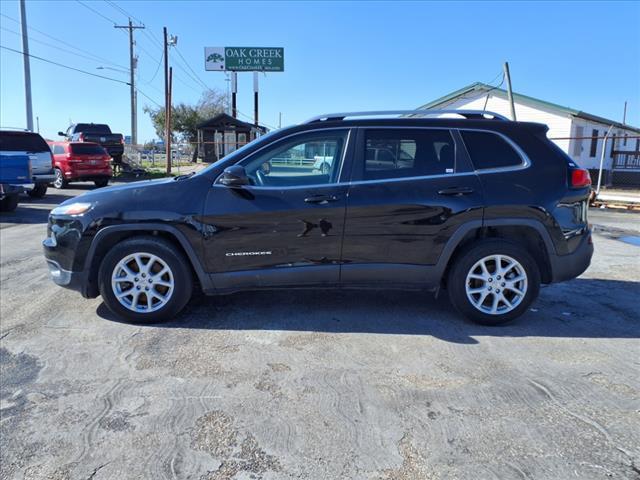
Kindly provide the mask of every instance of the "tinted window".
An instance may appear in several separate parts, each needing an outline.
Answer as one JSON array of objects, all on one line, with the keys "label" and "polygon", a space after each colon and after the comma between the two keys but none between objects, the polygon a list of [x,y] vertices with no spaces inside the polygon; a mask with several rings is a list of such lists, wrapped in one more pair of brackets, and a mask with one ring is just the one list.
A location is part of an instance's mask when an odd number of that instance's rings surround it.
[{"label": "tinted window", "polygon": [[81,155],[105,155],[105,149],[97,145],[77,144],[72,144],[71,149],[74,154]]},{"label": "tinted window", "polygon": [[298,135],[250,158],[242,163],[252,184],[260,186],[299,186],[317,184],[327,184],[337,181],[342,155],[346,144],[347,130],[320,132]]},{"label": "tinted window", "polygon": [[34,133],[12,132],[0,132],[0,151],[13,151],[36,152],[49,152],[50,150],[47,144],[40,135]]},{"label": "tinted window", "polygon": [[105,124],[77,124],[75,128],[75,132],[94,133],[111,133],[109,126]]},{"label": "tinted window", "polygon": [[462,136],[472,161],[476,169],[483,169],[500,168],[521,165],[523,161],[519,154],[503,138],[496,134],[488,132],[465,131],[461,131]]},{"label": "tinted window", "polygon": [[414,129],[392,129],[388,130],[366,130],[366,150],[364,166],[364,179],[373,179],[396,178],[431,175],[450,174],[454,172],[455,160],[455,152],[453,138],[448,130]]}]

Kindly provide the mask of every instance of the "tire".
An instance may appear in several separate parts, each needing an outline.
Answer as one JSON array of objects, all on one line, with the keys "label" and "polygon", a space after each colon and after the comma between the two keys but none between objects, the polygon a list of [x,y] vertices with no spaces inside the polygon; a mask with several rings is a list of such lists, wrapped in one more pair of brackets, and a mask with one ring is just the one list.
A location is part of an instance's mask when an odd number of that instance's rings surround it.
[{"label": "tire", "polygon": [[330,166],[328,163],[324,162],[321,166],[321,174],[326,175],[328,175],[330,172]]},{"label": "tire", "polygon": [[97,188],[107,187],[105,186],[107,186],[109,182],[109,178],[105,178],[103,179],[95,180],[94,183]]},{"label": "tire", "polygon": [[59,189],[63,189],[67,187],[68,186],[68,182],[64,177],[63,172],[59,169],[57,168],[54,170],[55,178],[52,184],[54,188]]},{"label": "tire", "polygon": [[43,198],[46,194],[48,186],[49,185],[41,183],[43,184],[36,184],[34,188],[26,193],[32,198]]},{"label": "tire", "polygon": [[11,212],[15,211],[18,205],[19,200],[19,196],[16,194],[11,194],[0,200],[0,212]]},{"label": "tire", "polygon": [[[506,240],[487,239],[473,244],[457,256],[447,278],[447,287],[451,303],[458,311],[471,320],[482,325],[500,325],[513,320],[523,314],[538,296],[540,285],[540,272],[537,264],[528,252],[523,248]],[[502,273],[495,270],[498,261],[503,269]],[[482,267],[483,262],[486,269],[486,274]]]},{"label": "tire", "polygon": [[[153,323],[173,319],[189,301],[193,288],[193,280],[189,262],[173,244],[161,238],[145,236],[132,238],[116,244],[107,254],[101,264],[98,275],[99,290],[104,302],[111,312],[120,318],[135,323]],[[147,269],[152,262],[151,270],[156,276],[145,275],[145,269],[140,269],[136,256]],[[157,295],[151,298],[151,304],[148,303],[147,291],[153,292]],[[133,275],[127,277],[123,265],[127,266]],[[120,301],[116,296],[116,292],[125,293]],[[168,268],[168,273],[159,275],[164,268]],[[141,306],[137,308],[134,302],[135,297]],[[125,294],[131,290],[130,296]],[[149,281],[155,279],[154,283]]]}]

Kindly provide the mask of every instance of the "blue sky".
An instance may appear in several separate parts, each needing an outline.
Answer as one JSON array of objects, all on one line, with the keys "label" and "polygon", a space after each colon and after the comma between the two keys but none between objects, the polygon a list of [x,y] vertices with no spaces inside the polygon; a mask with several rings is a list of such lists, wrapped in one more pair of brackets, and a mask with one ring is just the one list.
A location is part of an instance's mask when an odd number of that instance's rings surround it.
[{"label": "blue sky", "polygon": [[[261,2],[257,3],[166,1],[84,0],[96,13],[75,1],[26,1],[29,26],[92,54],[86,59],[64,51],[86,54],[31,30],[30,53],[70,66],[127,81],[127,74],[97,67],[128,66],[128,37],[114,28],[112,22],[125,23],[127,19],[118,6],[146,24],[146,34],[137,33],[140,89],[156,102],[163,103],[162,67],[154,77],[161,53],[162,26],[178,37],[178,50],[195,73],[188,70],[174,49],[169,55],[175,72],[174,102],[196,102],[204,85],[226,91],[225,74],[204,71],[203,46],[252,46],[285,47],[285,72],[261,75],[261,121],[276,126],[281,111],[284,125],[296,123],[317,114],[335,111],[413,108],[475,81],[499,81],[503,60],[510,62],[514,91],[621,121],[624,101],[629,101],[627,122],[640,126],[640,2],[632,2],[406,2]],[[108,122],[115,131],[130,134],[129,87],[31,60],[34,116],[39,116],[41,133],[51,139],[71,121]],[[25,127],[23,78],[21,55],[0,49],[0,126]],[[0,45],[21,50],[20,37],[9,31],[19,32],[18,1],[2,0],[0,4]],[[243,114],[253,115],[252,73],[239,74],[238,108]],[[154,131],[142,107],[153,102],[139,95],[139,141],[153,139]]]}]

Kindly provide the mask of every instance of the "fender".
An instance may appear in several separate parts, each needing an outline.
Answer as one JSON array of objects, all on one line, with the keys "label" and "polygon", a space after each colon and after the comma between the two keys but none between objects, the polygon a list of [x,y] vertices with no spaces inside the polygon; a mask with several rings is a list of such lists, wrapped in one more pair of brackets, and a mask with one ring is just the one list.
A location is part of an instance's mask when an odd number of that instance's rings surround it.
[{"label": "fender", "polygon": [[478,220],[470,221],[460,226],[448,240],[435,266],[436,275],[441,279],[453,253],[465,236],[472,230],[484,227],[501,226],[524,226],[534,228],[541,236],[550,255],[556,255],[556,248],[549,233],[542,223],[536,220],[515,217],[511,218],[506,218],[494,219],[482,221]]},{"label": "fender", "polygon": [[170,225],[159,223],[142,223],[140,224],[128,224],[107,226],[97,232],[92,241],[85,259],[84,270],[88,278],[90,273],[90,269],[92,261],[99,244],[109,236],[118,232],[129,231],[144,232],[161,231],[173,235],[183,248],[193,268],[204,291],[209,293],[213,288],[209,276],[204,270],[201,262],[191,244],[182,232],[176,228]]}]

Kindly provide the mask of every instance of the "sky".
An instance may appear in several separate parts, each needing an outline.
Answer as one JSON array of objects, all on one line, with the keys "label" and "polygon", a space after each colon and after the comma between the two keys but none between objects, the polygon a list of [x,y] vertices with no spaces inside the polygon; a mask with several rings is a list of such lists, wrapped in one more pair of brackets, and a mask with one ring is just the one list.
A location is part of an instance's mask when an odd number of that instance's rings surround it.
[{"label": "sky", "polygon": [[[135,30],[138,61],[138,141],[155,139],[153,126],[143,107],[163,104],[162,27],[178,37],[177,47],[170,49],[169,60],[174,69],[173,103],[196,103],[205,87],[227,92],[225,73],[204,71],[204,46],[284,47],[285,72],[260,74],[260,121],[270,127],[277,127],[281,113],[283,126],[298,123],[317,114],[346,111],[412,109],[476,81],[500,83],[503,61],[509,61],[514,91],[621,122],[625,100],[628,104],[627,122],[640,127],[640,2],[365,2],[214,2],[102,0],[64,1],[26,0],[30,53],[70,67],[128,82],[129,49],[127,32],[113,27],[114,23],[124,25],[130,15],[135,24],[144,24],[146,30]],[[130,135],[130,99],[128,86],[31,59],[31,69],[34,118],[39,117],[40,131],[46,138],[54,138],[72,122],[108,123],[115,132]],[[26,127],[22,55],[0,48],[0,127]],[[0,46],[21,50],[19,15],[19,3],[14,0],[1,0],[0,5]],[[242,120],[253,120],[253,73],[238,74],[238,107]]]}]

